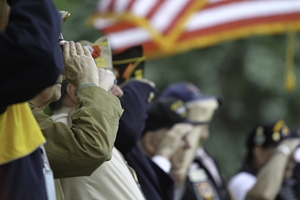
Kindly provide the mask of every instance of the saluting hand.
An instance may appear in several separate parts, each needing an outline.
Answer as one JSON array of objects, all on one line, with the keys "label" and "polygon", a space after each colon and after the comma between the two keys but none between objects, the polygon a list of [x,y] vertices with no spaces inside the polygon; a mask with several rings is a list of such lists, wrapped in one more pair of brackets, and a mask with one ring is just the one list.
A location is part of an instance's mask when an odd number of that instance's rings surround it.
[{"label": "saluting hand", "polygon": [[64,43],[63,48],[63,56],[65,68],[64,69],[64,74],[67,81],[72,84],[78,87],[81,85],[88,83],[95,83],[98,87],[99,85],[98,69],[88,49],[77,42],[76,45],[73,41],[69,42],[68,42]]},{"label": "saluting hand", "polygon": [[99,81],[99,86],[109,92],[111,91],[114,85],[116,78],[112,71],[110,69],[106,69],[100,68],[98,69]]},{"label": "saluting hand", "polygon": [[168,132],[167,132],[162,141],[159,145],[156,152],[156,155],[160,155],[170,160],[173,155],[178,149],[181,145],[179,144],[182,142],[182,138],[192,131],[194,126],[190,124],[185,123],[182,123],[174,125]]}]

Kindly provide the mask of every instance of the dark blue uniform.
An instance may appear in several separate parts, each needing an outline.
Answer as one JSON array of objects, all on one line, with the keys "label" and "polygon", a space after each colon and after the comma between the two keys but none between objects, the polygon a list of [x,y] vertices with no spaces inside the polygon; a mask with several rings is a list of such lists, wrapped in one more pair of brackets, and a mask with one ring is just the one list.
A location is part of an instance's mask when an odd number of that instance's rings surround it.
[{"label": "dark blue uniform", "polygon": [[172,200],[174,197],[174,185],[173,181],[168,174],[167,174],[150,159],[142,152],[138,145],[135,145],[133,149],[124,156],[130,166],[134,169],[136,173],[143,192],[146,197],[146,199],[151,200]]},{"label": "dark blue uniform", "polygon": [[[1,70],[0,75],[0,114],[4,112],[8,105],[26,101],[32,98],[41,91],[47,87],[52,85],[56,82],[59,75],[63,69],[62,55],[60,47],[58,45],[58,39],[60,32],[60,26],[61,18],[54,6],[52,0],[7,0],[11,8],[8,24],[5,31],[0,31],[0,66]],[[43,170],[43,165],[39,147],[37,150],[26,156],[2,165],[0,165],[0,200],[47,200]]]},{"label": "dark blue uniform", "polygon": [[122,152],[129,165],[134,169],[136,173],[143,192],[147,200],[169,200],[173,199],[174,191],[174,184],[171,178],[144,154],[139,147],[137,143],[138,139],[139,139],[144,128],[145,121],[147,118],[146,112],[149,106],[149,94],[152,92],[156,92],[154,88],[142,82],[132,81],[123,87],[124,96],[120,98],[121,103],[125,110],[121,118],[115,146]]},{"label": "dark blue uniform", "polygon": [[299,198],[300,200],[300,163],[296,163],[293,174],[292,178],[295,180],[293,188],[294,188],[295,194],[298,200]]},{"label": "dark blue uniform", "polygon": [[150,103],[148,101],[149,96],[151,92],[156,93],[156,90],[149,85],[140,81],[130,81],[122,88],[124,95],[120,99],[121,104],[124,109],[124,113],[123,113],[119,122],[119,128],[115,144],[118,150],[125,154],[131,150],[136,144],[139,139],[144,128],[145,122],[147,118],[146,112],[149,107]]},{"label": "dark blue uniform", "polygon": [[4,165],[0,165],[0,199],[3,200],[47,200],[44,177],[42,169],[43,169],[43,161],[42,163],[40,148],[29,155]]},{"label": "dark blue uniform", "polygon": [[[193,164],[197,166],[196,170],[203,170],[203,173],[208,177],[204,180],[198,181],[192,181],[188,175],[187,178],[185,182],[185,191],[183,195],[182,200],[202,200],[204,199],[199,191],[202,188],[198,186],[202,185],[201,184],[210,188],[210,192],[212,193],[213,199],[222,200],[229,200],[230,198],[223,180],[221,177],[219,169],[217,164],[215,160],[204,150],[202,150],[206,153],[203,155],[207,156],[210,160],[213,166],[208,165],[208,164],[204,157],[197,154],[196,155],[194,159]],[[210,170],[211,166],[215,168],[218,174],[213,175],[211,169]],[[220,179],[216,180],[217,176]]]}]

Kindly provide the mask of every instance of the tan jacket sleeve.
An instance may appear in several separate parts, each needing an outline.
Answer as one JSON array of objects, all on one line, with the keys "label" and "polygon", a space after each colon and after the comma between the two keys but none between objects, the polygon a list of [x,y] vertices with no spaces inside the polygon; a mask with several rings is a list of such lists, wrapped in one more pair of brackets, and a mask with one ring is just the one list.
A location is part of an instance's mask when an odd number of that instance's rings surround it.
[{"label": "tan jacket sleeve", "polygon": [[104,162],[111,159],[111,153],[115,140],[120,118],[122,114],[123,110],[118,98],[108,93],[100,87],[86,87],[78,90],[78,97],[76,109],[72,116],[72,127],[70,128],[66,124],[59,122],[55,122],[41,110],[35,107],[31,106],[34,115],[47,141],[45,147],[50,164],[56,178],[65,178],[79,176],[87,176],[89,175]]}]

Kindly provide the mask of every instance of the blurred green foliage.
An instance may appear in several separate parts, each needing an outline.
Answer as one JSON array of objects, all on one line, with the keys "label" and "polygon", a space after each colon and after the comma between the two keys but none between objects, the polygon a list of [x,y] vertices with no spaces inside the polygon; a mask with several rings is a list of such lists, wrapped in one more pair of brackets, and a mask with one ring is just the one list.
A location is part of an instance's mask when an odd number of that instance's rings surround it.
[{"label": "blurred green foliage", "polygon": [[[227,180],[238,170],[245,152],[244,144],[246,135],[255,124],[272,122],[278,119],[284,119],[291,128],[296,127],[300,125],[300,117],[298,113],[300,109],[299,97],[300,79],[300,72],[299,67],[300,63],[299,52],[299,48],[295,57],[295,74],[298,79],[297,85],[298,89],[292,93],[287,92],[284,88],[286,37],[285,35],[273,35],[271,36],[259,36],[227,42],[211,47],[195,50],[165,58],[149,61],[147,62],[145,76],[156,83],[158,89],[161,90],[169,84],[174,82],[183,81],[190,81],[199,87],[204,94],[209,95],[218,95],[223,97],[225,101],[223,106],[217,111],[210,125],[211,136],[204,145],[207,149],[219,162],[223,177]],[[65,10],[70,12],[71,16],[63,26],[63,32],[65,39],[74,41],[85,40],[94,41],[101,36],[100,32],[88,26],[86,22],[89,16],[94,12],[97,0],[53,0],[59,10]],[[300,43],[300,38],[295,46],[299,47]]]}]

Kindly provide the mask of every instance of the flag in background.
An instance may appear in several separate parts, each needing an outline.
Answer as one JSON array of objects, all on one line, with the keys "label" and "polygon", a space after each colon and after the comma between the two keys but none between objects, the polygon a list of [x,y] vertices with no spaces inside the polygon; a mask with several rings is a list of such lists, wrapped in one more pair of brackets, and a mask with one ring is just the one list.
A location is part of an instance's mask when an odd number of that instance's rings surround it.
[{"label": "flag in background", "polygon": [[149,59],[172,55],[193,49],[215,45],[221,42],[245,37],[253,35],[258,35],[275,34],[300,30],[300,1],[292,0],[288,1],[280,0],[269,0],[265,1],[259,0],[100,0],[97,7],[96,11],[90,19],[91,24],[102,33],[107,36],[114,51],[118,52],[130,47],[143,44],[145,56]]}]

